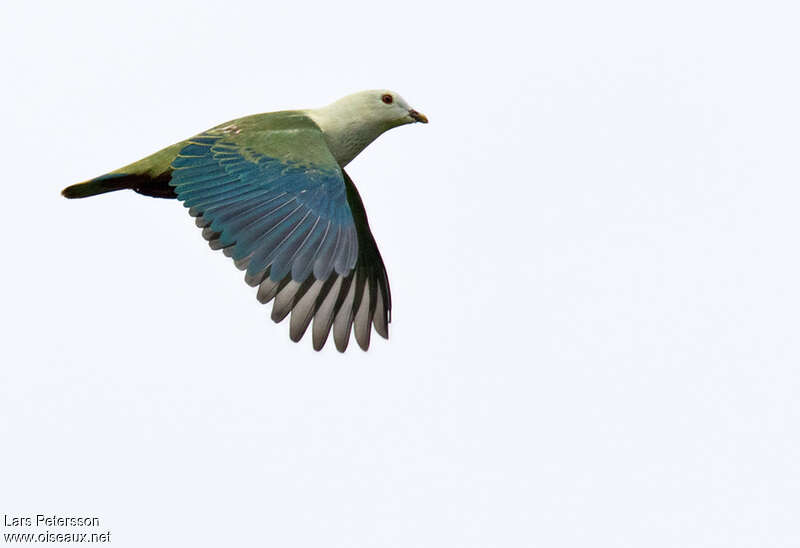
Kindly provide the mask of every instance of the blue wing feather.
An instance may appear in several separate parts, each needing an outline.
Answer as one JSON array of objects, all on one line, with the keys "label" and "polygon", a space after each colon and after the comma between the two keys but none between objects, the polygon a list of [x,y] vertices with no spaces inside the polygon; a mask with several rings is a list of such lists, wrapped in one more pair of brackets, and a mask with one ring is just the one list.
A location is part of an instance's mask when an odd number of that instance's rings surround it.
[{"label": "blue wing feather", "polygon": [[270,157],[226,140],[226,135],[212,131],[192,139],[180,152],[172,164],[173,173],[170,183],[181,200],[194,216],[202,216],[206,233],[217,235],[214,244],[221,248],[232,247],[231,255],[236,261],[250,257],[246,272],[253,276],[269,267],[269,278],[277,283],[289,274],[295,282],[303,282],[313,274],[317,279],[327,279],[334,270],[340,276],[347,276],[356,264],[358,241],[355,224],[347,200],[344,178],[339,167],[305,165],[286,159]]},{"label": "blue wing feather", "polygon": [[[285,113],[270,119],[266,125],[251,125],[239,134],[236,124],[212,130],[189,140],[171,164],[171,186],[192,215],[213,249],[222,249],[246,274],[247,284],[259,286],[258,297],[262,303],[275,299],[272,318],[278,322],[292,310],[290,333],[292,340],[299,340],[314,317],[314,348],[320,350],[332,328],[337,349],[344,352],[352,325],[356,330],[356,340],[363,349],[368,348],[370,324],[384,337],[388,337],[391,303],[386,272],[368,225],[363,205],[353,183],[331,156],[318,128],[300,115]],[[244,119],[245,125],[262,119],[257,117]]]}]

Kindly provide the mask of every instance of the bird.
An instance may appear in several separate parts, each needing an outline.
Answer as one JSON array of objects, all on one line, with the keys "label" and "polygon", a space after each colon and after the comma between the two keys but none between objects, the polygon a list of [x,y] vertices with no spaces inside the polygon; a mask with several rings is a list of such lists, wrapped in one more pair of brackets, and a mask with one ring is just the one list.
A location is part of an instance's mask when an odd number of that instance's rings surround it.
[{"label": "bird", "polygon": [[397,93],[383,89],[356,92],[321,108],[279,111],[252,115],[226,122],[117,170],[62,189],[62,195],[73,200],[125,189],[150,197],[176,199],[183,203],[213,250],[222,250],[245,275],[246,283],[257,288],[257,299],[264,304],[274,301],[270,317],[278,324],[290,314],[289,339],[300,342],[313,319],[312,344],[317,352],[323,348],[332,329],[336,350],[346,352],[352,331],[360,348],[368,351],[372,328],[386,340],[391,319],[391,295],[385,265],[370,229],[364,205],[354,183],[344,168],[365,148],[388,129],[412,123],[428,123],[427,117],[414,109]]}]

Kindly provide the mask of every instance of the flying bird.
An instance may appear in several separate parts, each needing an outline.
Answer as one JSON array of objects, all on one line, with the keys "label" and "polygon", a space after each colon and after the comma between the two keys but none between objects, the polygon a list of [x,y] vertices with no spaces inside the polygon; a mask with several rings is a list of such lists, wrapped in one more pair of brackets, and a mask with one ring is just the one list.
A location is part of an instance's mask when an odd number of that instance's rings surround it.
[{"label": "flying bird", "polygon": [[373,90],[354,93],[322,108],[257,114],[227,122],[110,173],[66,188],[61,193],[68,198],[81,198],[126,189],[151,197],[179,199],[187,209],[212,249],[221,249],[245,275],[247,284],[258,287],[257,298],[262,303],[274,301],[271,317],[277,324],[290,314],[290,339],[300,341],[313,319],[312,336],[314,350],[322,350],[332,328],[336,349],[345,352],[353,329],[358,346],[367,351],[372,327],[386,339],[391,318],[391,296],[385,267],[367,220],[365,209],[355,185],[343,168],[379,135],[394,127],[428,120],[394,92],[386,90]]}]

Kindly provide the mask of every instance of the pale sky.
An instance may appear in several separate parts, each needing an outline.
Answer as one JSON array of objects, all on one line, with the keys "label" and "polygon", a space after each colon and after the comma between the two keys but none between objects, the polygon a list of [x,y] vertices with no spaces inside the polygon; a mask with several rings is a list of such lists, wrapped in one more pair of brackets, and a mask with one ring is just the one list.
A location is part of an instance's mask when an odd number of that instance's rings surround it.
[{"label": "pale sky", "polygon": [[[800,344],[798,340],[800,84],[796,3],[784,2],[493,2],[478,7],[430,2],[137,2],[5,2],[0,9],[0,55],[5,245],[0,380],[0,514],[98,515],[116,548],[149,546],[368,547],[549,547],[747,548],[800,546]],[[431,121],[395,129],[380,138],[347,167],[364,201],[391,283],[394,307],[389,342],[374,335],[370,351],[313,352],[309,335],[296,345],[288,339],[288,321],[276,326],[228,258],[210,250],[180,203],[121,192],[73,202],[60,197],[61,187],[103,174],[226,120],[257,112],[319,106],[359,89],[391,88]]]}]

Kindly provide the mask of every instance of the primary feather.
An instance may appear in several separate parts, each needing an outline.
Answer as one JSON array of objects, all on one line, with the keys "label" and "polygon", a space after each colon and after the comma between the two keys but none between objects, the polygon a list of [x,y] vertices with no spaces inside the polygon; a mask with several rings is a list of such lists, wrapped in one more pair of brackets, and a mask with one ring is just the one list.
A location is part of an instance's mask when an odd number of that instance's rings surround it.
[{"label": "primary feather", "polygon": [[291,313],[290,338],[298,342],[312,323],[313,348],[321,350],[332,328],[337,350],[345,351],[354,325],[356,341],[363,350],[369,349],[371,327],[386,339],[391,318],[391,297],[385,267],[368,223],[365,209],[354,184],[343,168],[381,133],[400,125],[428,120],[410,107],[403,99],[386,89],[356,93],[320,109],[266,113],[227,122],[112,173],[63,189],[64,197],[81,198],[127,188],[152,197],[176,198],[184,203],[212,249],[222,249],[244,273],[247,284],[258,287],[257,298],[264,304],[274,300],[271,318],[278,323]]}]

